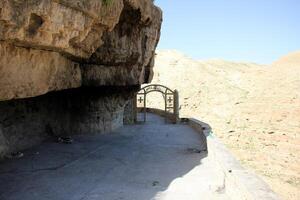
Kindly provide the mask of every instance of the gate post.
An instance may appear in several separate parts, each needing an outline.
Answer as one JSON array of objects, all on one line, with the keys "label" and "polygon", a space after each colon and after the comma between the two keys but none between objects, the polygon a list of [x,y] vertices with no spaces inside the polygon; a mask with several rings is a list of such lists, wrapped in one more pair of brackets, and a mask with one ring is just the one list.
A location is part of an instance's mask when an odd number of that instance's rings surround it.
[{"label": "gate post", "polygon": [[179,94],[177,90],[175,88],[174,95],[174,118],[175,116],[174,122],[177,123],[178,123],[179,119]]},{"label": "gate post", "polygon": [[137,109],[137,92],[134,96],[133,101],[134,116],[134,123],[137,123],[138,107]]}]

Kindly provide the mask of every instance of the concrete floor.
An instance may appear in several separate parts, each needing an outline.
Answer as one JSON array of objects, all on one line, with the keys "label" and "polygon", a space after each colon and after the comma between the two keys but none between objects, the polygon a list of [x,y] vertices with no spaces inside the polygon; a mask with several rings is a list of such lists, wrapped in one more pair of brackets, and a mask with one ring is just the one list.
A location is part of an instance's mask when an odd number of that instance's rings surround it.
[{"label": "concrete floor", "polygon": [[182,125],[165,124],[163,119],[157,116],[148,114],[148,122],[143,125],[126,126],[108,135],[86,136],[75,136],[73,144],[62,144],[51,142],[47,142],[37,147],[24,152],[24,157],[17,160],[7,160],[0,163],[0,200],[148,200],[152,199],[163,200],[198,200],[229,199],[223,190],[224,176],[215,166],[205,152],[199,153],[191,152],[187,148],[194,148],[201,149],[202,147],[198,134],[188,126]]}]

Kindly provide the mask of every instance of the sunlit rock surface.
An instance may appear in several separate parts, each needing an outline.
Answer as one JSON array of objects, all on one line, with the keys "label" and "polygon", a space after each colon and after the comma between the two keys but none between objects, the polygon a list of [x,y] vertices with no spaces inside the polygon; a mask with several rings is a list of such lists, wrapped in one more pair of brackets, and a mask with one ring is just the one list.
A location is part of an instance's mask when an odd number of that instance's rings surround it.
[{"label": "sunlit rock surface", "polygon": [[113,0],[109,1],[97,0],[31,0],[27,1],[9,0],[0,0],[0,50],[1,54],[0,63],[0,100],[5,100],[37,96],[51,91],[78,87],[82,85],[89,86],[96,86],[115,85],[119,86],[138,85],[148,81],[152,73],[154,51],[159,39],[162,16],[161,10],[155,6],[151,0],[137,0],[133,1],[125,0]]}]

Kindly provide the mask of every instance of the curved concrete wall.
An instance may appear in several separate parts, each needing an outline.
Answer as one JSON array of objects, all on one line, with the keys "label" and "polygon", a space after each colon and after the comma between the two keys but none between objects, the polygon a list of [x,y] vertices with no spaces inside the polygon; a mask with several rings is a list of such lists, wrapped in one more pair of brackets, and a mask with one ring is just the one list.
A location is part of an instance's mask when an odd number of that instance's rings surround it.
[{"label": "curved concrete wall", "polygon": [[190,118],[187,123],[200,134],[205,141],[207,145],[208,154],[224,174],[224,182],[225,188],[227,193],[236,200],[278,200],[280,199],[270,188],[265,182],[252,172],[243,168],[240,164],[232,155],[224,145],[219,141],[217,137],[213,135],[211,131],[211,127],[207,124],[200,121],[196,119]]}]

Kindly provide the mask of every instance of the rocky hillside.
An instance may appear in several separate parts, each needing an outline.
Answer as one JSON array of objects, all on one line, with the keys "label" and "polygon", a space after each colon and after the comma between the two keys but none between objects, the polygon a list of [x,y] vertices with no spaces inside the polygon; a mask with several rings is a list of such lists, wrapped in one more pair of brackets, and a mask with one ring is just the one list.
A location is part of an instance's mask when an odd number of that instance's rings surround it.
[{"label": "rocky hillside", "polygon": [[[252,63],[241,63],[218,60],[197,61],[175,50],[166,50],[157,52],[153,83],[165,84],[171,88],[179,90],[181,108],[180,113],[181,117],[192,116],[210,124],[215,134],[224,142],[246,167],[254,170],[259,174],[270,184],[272,188],[286,199],[300,199],[300,193],[300,69],[300,52],[293,53],[281,59],[269,66]],[[154,96],[148,99],[148,105],[155,107],[162,107],[160,96]]]}]

